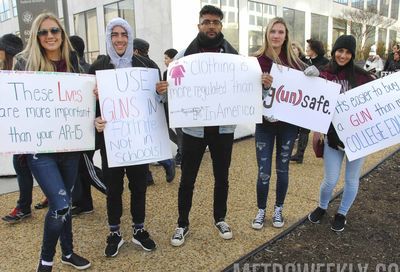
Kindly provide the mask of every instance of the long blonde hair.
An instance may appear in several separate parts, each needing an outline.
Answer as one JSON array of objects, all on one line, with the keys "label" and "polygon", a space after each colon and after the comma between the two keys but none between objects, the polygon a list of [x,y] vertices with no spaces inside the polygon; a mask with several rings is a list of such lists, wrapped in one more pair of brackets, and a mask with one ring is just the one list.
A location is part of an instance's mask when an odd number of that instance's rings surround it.
[{"label": "long blonde hair", "polygon": [[262,56],[264,55],[272,59],[275,63],[279,64],[283,64],[279,57],[276,53],[270,46],[271,43],[269,39],[269,34],[271,31],[273,26],[278,23],[284,25],[286,34],[285,35],[285,40],[282,46],[282,49],[286,54],[289,66],[292,68],[304,69],[306,66],[299,58],[294,52],[291,46],[292,42],[290,40],[289,35],[289,31],[286,23],[283,18],[279,17],[275,17],[269,21],[265,34],[265,39],[263,44],[259,50],[255,54],[256,57]]},{"label": "long blonde hair", "polygon": [[47,19],[55,21],[61,30],[61,34],[62,40],[60,48],[61,55],[61,59],[66,62],[67,71],[69,72],[73,71],[70,59],[70,54],[72,50],[72,47],[68,38],[62,25],[58,19],[54,14],[50,13],[43,13],[38,15],[32,24],[30,35],[27,45],[24,51],[21,52],[21,54],[26,61],[26,70],[31,71],[55,71],[55,68],[51,60],[47,57],[44,49],[41,45],[37,34],[39,30],[42,23]]}]

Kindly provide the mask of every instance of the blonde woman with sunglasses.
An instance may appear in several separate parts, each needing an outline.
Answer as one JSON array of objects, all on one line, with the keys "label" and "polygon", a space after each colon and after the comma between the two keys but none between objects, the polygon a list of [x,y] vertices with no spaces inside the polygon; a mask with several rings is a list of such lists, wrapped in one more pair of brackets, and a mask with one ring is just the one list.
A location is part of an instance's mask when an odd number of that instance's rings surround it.
[{"label": "blonde woman with sunglasses", "polygon": [[[71,194],[77,175],[79,159],[79,152],[66,152],[64,153],[50,153],[28,154],[27,159],[28,164],[35,178],[49,201],[49,209],[44,222],[44,231],[40,257],[37,272],[52,271],[54,257],[58,240],[60,240],[62,253],[61,262],[81,270],[88,268],[91,264],[89,261],[73,252],[72,224],[71,223]],[[72,72],[79,72],[78,56],[72,51],[70,43],[60,22],[53,14],[47,13],[42,13],[34,21],[31,28],[31,33],[26,48],[21,54],[17,56],[17,62],[14,70],[37,71]]]}]

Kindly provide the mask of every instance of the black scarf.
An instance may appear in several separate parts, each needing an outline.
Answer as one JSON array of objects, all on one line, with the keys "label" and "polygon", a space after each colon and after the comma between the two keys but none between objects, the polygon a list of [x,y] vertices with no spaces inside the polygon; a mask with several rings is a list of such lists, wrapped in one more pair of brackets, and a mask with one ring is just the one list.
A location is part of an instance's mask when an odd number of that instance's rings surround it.
[{"label": "black scarf", "polygon": [[184,56],[190,55],[192,54],[199,53],[201,48],[222,48],[224,53],[230,53],[237,54],[237,51],[224,39],[224,35],[221,33],[218,34],[217,37],[210,39],[206,34],[199,32],[197,36],[190,44],[186,50]]}]

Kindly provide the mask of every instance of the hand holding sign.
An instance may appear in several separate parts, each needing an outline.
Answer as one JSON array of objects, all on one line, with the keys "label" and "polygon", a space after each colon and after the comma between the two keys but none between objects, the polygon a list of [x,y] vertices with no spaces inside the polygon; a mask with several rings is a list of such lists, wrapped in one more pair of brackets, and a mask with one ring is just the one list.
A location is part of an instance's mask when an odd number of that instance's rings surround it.
[{"label": "hand holding sign", "polygon": [[43,72],[30,72],[0,71],[0,88],[2,92],[2,98],[0,102],[0,125],[3,129],[0,134],[0,152],[17,153],[37,153],[94,150],[94,134],[93,121],[95,113],[95,99],[92,92],[95,85],[95,77],[91,75],[83,75],[67,73]]},{"label": "hand holding sign", "polygon": [[346,154],[350,161],[357,159],[395,144],[400,143],[400,87],[399,72],[365,84],[353,89],[349,92],[339,96],[335,114],[332,122],[340,138],[344,142]]},{"label": "hand holding sign", "polygon": [[[169,140],[163,105],[156,100],[156,84],[158,80],[158,73],[157,69],[140,68],[137,67],[112,70],[106,70],[96,71],[102,117],[96,119],[96,127],[98,131],[104,130],[104,134],[108,163],[109,167],[127,166],[132,165],[143,164],[167,159],[172,157]],[[159,91],[165,91],[167,84],[159,82]]]},{"label": "hand holding sign", "polygon": [[277,119],[283,121],[306,128],[323,133],[327,132],[334,113],[336,101],[340,91],[341,85],[323,79],[318,77],[306,77],[303,72],[286,67],[273,64],[271,74],[274,78],[268,95],[264,100],[264,116],[272,116]]},{"label": "hand holding sign", "polygon": [[253,57],[246,57],[230,54],[203,53],[190,55],[182,58],[169,64],[168,71],[168,99],[170,123],[170,127],[190,127],[207,126],[228,125],[258,123],[262,122],[262,104],[261,95],[262,88],[260,79],[262,73],[257,60]]}]

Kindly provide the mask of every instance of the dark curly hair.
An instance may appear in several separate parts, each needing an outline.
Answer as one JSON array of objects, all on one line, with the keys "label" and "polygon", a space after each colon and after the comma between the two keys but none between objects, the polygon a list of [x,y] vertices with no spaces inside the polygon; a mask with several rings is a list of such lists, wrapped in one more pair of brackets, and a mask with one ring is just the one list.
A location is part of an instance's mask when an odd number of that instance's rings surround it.
[{"label": "dark curly hair", "polygon": [[220,20],[222,20],[224,16],[222,10],[217,7],[210,5],[206,5],[200,10],[199,14],[199,18],[206,14],[216,15],[220,17]]}]

